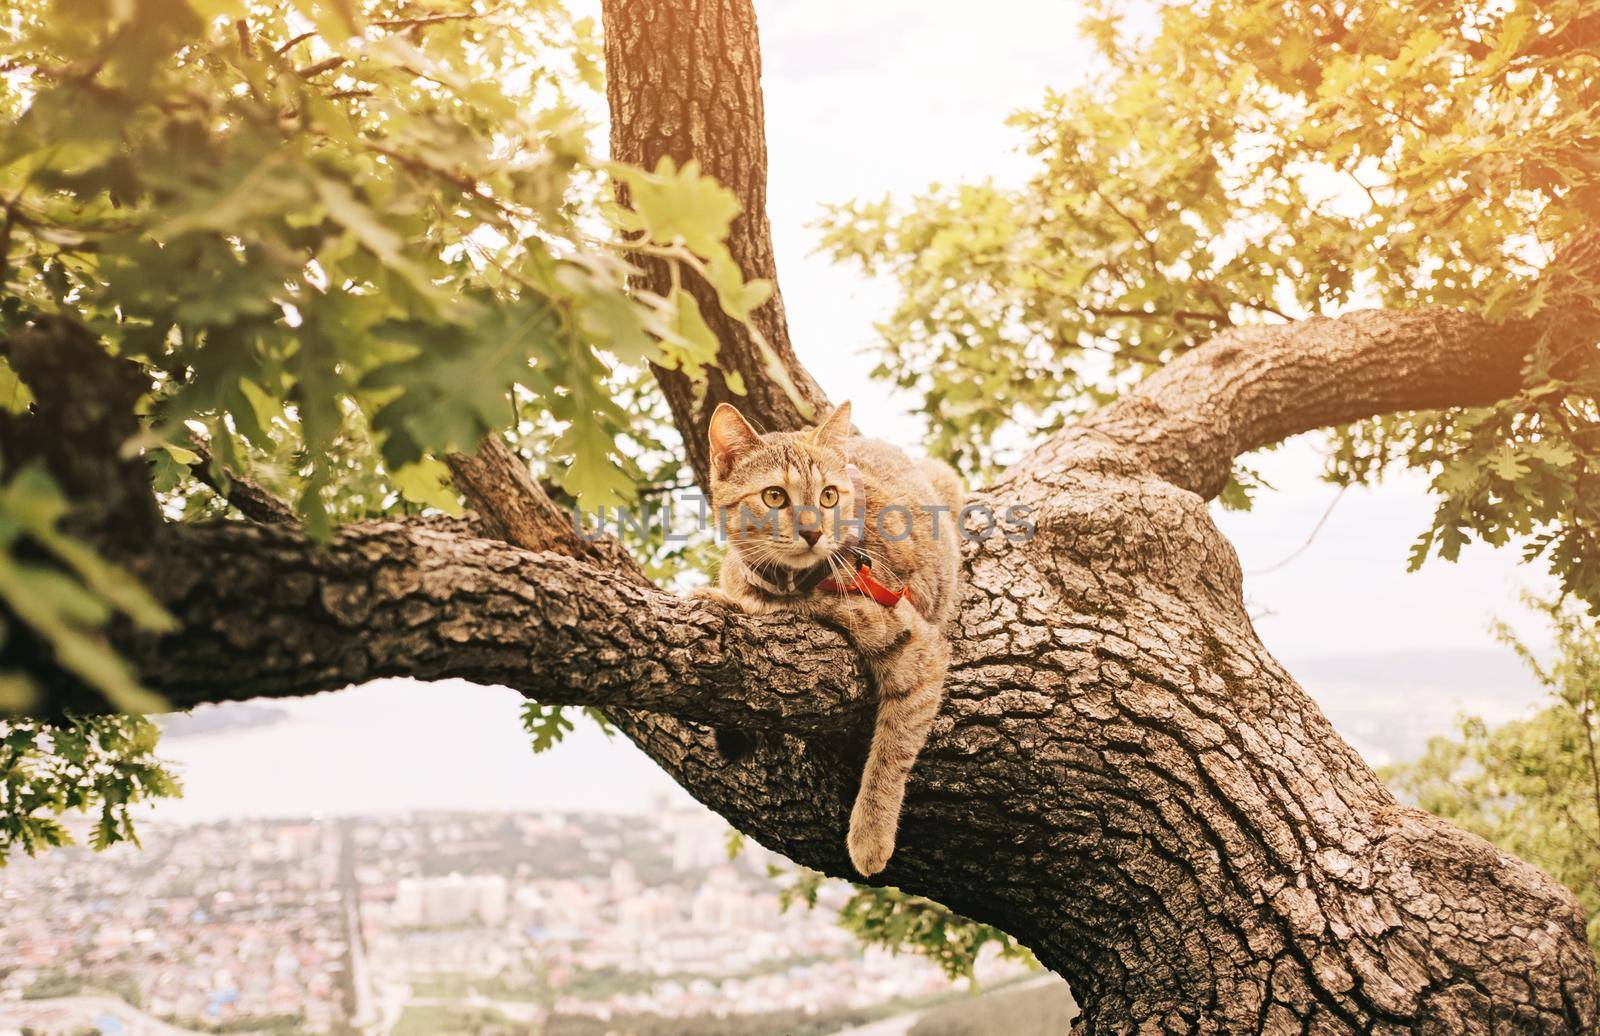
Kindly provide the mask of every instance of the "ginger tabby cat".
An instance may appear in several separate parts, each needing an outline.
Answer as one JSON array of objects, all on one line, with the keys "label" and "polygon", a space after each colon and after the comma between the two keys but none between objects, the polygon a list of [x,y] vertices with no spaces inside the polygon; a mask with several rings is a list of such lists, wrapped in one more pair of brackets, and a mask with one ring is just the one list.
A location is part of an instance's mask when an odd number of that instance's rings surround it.
[{"label": "ginger tabby cat", "polygon": [[854,867],[866,877],[883,869],[893,852],[906,782],[939,708],[950,649],[944,631],[957,606],[959,542],[956,518],[962,507],[963,490],[953,469],[932,459],[913,459],[893,445],[851,434],[849,403],[839,406],[818,428],[760,435],[730,403],[718,406],[710,422],[711,500],[727,543],[718,586],[698,592],[751,613],[798,612],[840,629],[863,655],[877,687],[879,702],[873,739],[850,821],[847,846]]}]

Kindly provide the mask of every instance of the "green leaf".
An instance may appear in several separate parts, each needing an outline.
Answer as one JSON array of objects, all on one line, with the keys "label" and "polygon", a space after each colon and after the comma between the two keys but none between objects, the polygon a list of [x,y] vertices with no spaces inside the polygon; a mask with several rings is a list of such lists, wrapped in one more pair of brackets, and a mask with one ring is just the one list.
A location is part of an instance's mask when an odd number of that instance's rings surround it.
[{"label": "green leaf", "polygon": [[470,452],[484,436],[505,426],[511,412],[510,398],[513,387],[531,382],[530,361],[550,356],[564,340],[557,317],[540,301],[484,311],[479,322],[466,326],[397,322],[379,326],[376,333],[391,342],[413,347],[411,358],[382,366],[367,376],[361,387],[387,396],[372,419],[387,463],[396,471],[430,453]]},{"label": "green leaf", "polygon": [[18,472],[0,491],[0,516],[13,523],[68,567],[86,585],[90,592],[146,629],[159,632],[175,629],[175,620],[129,573],[102,558],[86,544],[62,533],[55,526],[67,512],[68,504],[42,467],[31,465]]},{"label": "green leaf", "polygon": [[682,370],[692,378],[697,380],[703,377],[705,368],[714,364],[719,348],[718,340],[704,318],[694,297],[683,289],[674,289],[667,299],[674,312],[672,323],[673,338],[665,346],[664,366]]},{"label": "green leaf", "polygon": [[670,157],[662,156],[653,174],[621,165],[612,165],[612,173],[628,185],[633,211],[625,225],[645,232],[652,240],[665,244],[680,242],[704,259],[725,255],[724,241],[741,206],[734,194],[710,177],[700,175],[698,161],[690,160],[680,170]]},{"label": "green leaf", "polygon": [[392,477],[396,487],[408,501],[424,506],[432,507],[452,516],[458,516],[463,512],[460,499],[452,484],[449,470],[443,463],[431,457],[425,457],[421,460],[405,465],[393,473]]},{"label": "green leaf", "polygon": [[130,804],[182,794],[180,784],[153,754],[159,737],[157,725],[139,716],[106,715],[91,717],[68,716],[64,722],[47,724],[26,719],[0,723],[0,867],[17,847],[32,855],[43,849],[72,843],[68,831],[56,818],[68,810],[97,811],[97,823],[90,836],[91,845],[98,850],[120,841],[138,842]]},{"label": "green leaf", "polygon": [[1529,473],[1529,469],[1519,451],[1508,444],[1493,452],[1488,459],[1489,466],[1499,478],[1512,482],[1519,481]]},{"label": "green leaf", "polygon": [[536,754],[549,750],[562,740],[573,729],[573,723],[564,715],[562,706],[546,706],[533,702],[524,703],[522,711],[522,724],[531,737],[532,750]]},{"label": "green leaf", "polygon": [[609,290],[597,290],[594,280],[569,266],[562,281],[578,293],[583,303],[576,313],[578,330],[596,346],[607,349],[623,362],[639,365],[660,359],[661,349],[651,332],[657,329],[648,312],[636,300]]},{"label": "green leaf", "polygon": [[34,395],[11,367],[7,358],[0,356],[0,409],[13,415],[24,413],[34,402]]},{"label": "green leaf", "polygon": [[24,623],[33,629],[52,647],[57,663],[100,691],[114,707],[124,712],[136,714],[164,711],[165,701],[142,687],[124,661],[112,650],[97,630],[109,619],[110,609],[68,576],[56,570],[0,559],[0,597]]},{"label": "green leaf", "polygon": [[774,288],[772,282],[762,279],[744,281],[742,273],[730,255],[725,254],[707,261],[705,270],[707,279],[717,293],[719,302],[726,313],[737,320],[747,320],[752,312],[771,298]]},{"label": "green leaf", "polygon": [[401,275],[412,289],[422,296],[444,302],[447,298],[438,291],[421,265],[406,247],[402,234],[391,226],[347,184],[328,177],[317,177],[314,181],[315,191],[331,219],[345,228],[364,247],[388,267]]},{"label": "green leaf", "polygon": [[560,485],[575,498],[580,509],[593,515],[603,508],[617,507],[634,497],[635,481],[614,456],[614,440],[597,423],[586,421],[575,421],[556,440],[555,448],[558,453],[571,458],[570,464],[560,474]]},{"label": "green leaf", "polygon": [[31,708],[38,702],[40,697],[38,689],[32,680],[24,674],[0,672],[0,713],[21,713]]},{"label": "green leaf", "polygon": [[198,466],[201,461],[201,457],[193,451],[181,446],[171,443],[164,442],[160,444],[160,448],[177,463],[189,467]]}]

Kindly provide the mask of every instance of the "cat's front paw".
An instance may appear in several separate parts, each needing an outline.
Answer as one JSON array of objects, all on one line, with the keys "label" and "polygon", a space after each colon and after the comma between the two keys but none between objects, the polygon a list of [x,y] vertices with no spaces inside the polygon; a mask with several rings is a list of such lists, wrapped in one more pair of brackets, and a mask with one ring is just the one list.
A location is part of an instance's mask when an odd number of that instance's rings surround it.
[{"label": "cat's front paw", "polygon": [[874,818],[858,805],[852,814],[847,840],[847,847],[853,866],[863,877],[869,877],[883,870],[893,853],[895,846],[895,826]]},{"label": "cat's front paw", "polygon": [[743,610],[738,600],[716,585],[707,585],[692,589],[684,595],[685,599],[691,600],[710,601],[735,610]]},{"label": "cat's front paw", "polygon": [[851,619],[846,625],[847,634],[858,649],[870,654],[883,655],[901,643],[910,635],[915,617],[910,605],[903,601],[895,607],[886,607],[866,598],[856,598],[852,600]]}]

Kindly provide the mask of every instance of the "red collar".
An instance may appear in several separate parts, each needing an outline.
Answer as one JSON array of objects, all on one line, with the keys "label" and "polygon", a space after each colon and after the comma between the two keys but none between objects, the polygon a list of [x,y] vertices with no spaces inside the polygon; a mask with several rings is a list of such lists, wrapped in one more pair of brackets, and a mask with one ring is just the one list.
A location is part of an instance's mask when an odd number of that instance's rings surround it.
[{"label": "red collar", "polygon": [[863,560],[849,585],[842,585],[835,580],[830,578],[817,585],[820,590],[844,594],[852,592],[856,592],[870,598],[882,606],[893,607],[903,599],[909,599],[909,587],[903,587],[898,590],[892,590],[872,578],[869,562]]}]

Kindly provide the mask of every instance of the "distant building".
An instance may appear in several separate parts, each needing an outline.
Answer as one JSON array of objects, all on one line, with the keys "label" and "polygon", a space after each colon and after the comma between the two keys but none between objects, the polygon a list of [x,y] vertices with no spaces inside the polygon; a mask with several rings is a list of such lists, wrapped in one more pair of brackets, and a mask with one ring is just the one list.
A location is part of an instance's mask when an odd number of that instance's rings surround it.
[{"label": "distant building", "polygon": [[706,810],[678,807],[663,803],[663,807],[658,813],[660,827],[670,840],[673,869],[679,873],[713,867],[727,862],[727,842],[729,827],[725,821]]},{"label": "distant building", "polygon": [[718,931],[736,930],[761,925],[779,910],[775,894],[755,895],[741,888],[731,868],[724,866],[712,872],[709,878],[693,895],[690,907],[690,916],[696,927],[707,930]]},{"label": "distant building", "polygon": [[660,930],[679,922],[682,917],[682,900],[680,896],[658,889],[648,889],[618,904],[618,927],[625,938],[648,939],[656,938]]},{"label": "distant building", "polygon": [[642,888],[633,865],[625,859],[617,859],[611,866],[610,877],[613,898],[623,901],[638,894]]},{"label": "distant building", "polygon": [[495,927],[505,922],[507,907],[507,883],[504,877],[496,874],[468,876],[452,873],[444,878],[402,878],[397,884],[393,912],[394,924],[403,927],[445,928],[466,926],[477,923]]}]

